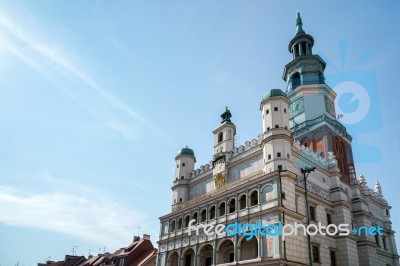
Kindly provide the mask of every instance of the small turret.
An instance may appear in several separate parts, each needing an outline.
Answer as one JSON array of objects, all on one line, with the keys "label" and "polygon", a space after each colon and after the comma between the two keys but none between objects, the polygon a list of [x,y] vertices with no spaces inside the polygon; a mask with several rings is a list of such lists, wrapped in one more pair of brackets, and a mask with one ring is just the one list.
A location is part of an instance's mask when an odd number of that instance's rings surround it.
[{"label": "small turret", "polygon": [[177,152],[177,154],[175,158],[176,164],[175,179],[187,179],[189,178],[191,173],[194,169],[194,165],[196,161],[193,150],[187,147],[183,148]]},{"label": "small turret", "polygon": [[286,94],[281,89],[273,89],[264,95],[260,107],[260,111],[262,112],[263,130],[264,131],[261,145],[263,149],[264,165],[264,172],[268,173],[279,169],[284,170],[291,168],[292,164],[291,157],[292,159],[292,145],[293,141],[289,127],[289,100]]},{"label": "small turret", "polygon": [[172,189],[173,193],[172,205],[178,204],[187,201],[188,197],[188,180],[191,176],[191,172],[194,170],[196,159],[193,150],[187,147],[180,149],[175,158],[176,165],[175,172],[175,177]]}]

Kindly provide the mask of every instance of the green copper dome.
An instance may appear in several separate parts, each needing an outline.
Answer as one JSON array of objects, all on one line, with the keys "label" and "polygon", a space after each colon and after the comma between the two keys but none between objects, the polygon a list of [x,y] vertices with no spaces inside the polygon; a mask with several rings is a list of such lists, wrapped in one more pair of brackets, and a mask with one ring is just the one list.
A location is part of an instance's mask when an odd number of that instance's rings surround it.
[{"label": "green copper dome", "polygon": [[187,147],[180,149],[182,150],[179,150],[176,156],[185,155],[189,155],[194,156],[194,151],[186,146]]},{"label": "green copper dome", "polygon": [[276,97],[281,96],[287,98],[288,98],[286,94],[286,93],[279,89],[271,89],[271,90],[263,95],[262,101],[266,100],[271,97]]}]

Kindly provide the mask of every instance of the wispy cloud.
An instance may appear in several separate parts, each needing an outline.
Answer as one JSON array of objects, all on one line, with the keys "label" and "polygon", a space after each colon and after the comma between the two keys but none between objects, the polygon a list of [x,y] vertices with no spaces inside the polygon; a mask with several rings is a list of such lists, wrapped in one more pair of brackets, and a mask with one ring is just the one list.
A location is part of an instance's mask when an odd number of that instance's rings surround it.
[{"label": "wispy cloud", "polygon": [[79,195],[62,192],[49,192],[34,194],[22,190],[9,187],[0,186],[0,221],[10,226],[16,226],[38,228],[67,234],[101,245],[107,244],[110,247],[117,247],[127,241],[126,236],[134,232],[130,232],[139,225],[143,224],[146,219],[145,215],[139,212],[121,205],[109,199],[96,191],[86,191]]},{"label": "wispy cloud", "polygon": [[[150,122],[125,103],[116,97],[100,85],[71,59],[78,57],[72,54],[56,42],[48,43],[41,40],[49,39],[42,36],[38,39],[30,33],[35,31],[30,27],[30,32],[24,31],[22,25],[17,24],[8,17],[0,13],[0,25],[15,41],[30,49],[21,49],[11,40],[2,40],[3,44],[7,49],[29,65],[47,79],[53,82],[55,77],[54,72],[58,72],[58,78],[68,78],[68,76],[78,80],[85,85],[85,87],[90,89],[93,97],[100,97],[113,108],[123,112],[123,114],[153,130],[153,131],[166,137],[168,137]],[[74,93],[72,89],[67,89],[61,88],[65,93],[77,102],[85,107],[91,114],[103,119],[106,125],[122,134],[126,138],[127,136],[127,129],[122,127],[114,122],[110,124],[109,119],[92,108],[88,108],[87,104]],[[34,57],[41,57],[48,62],[44,64],[43,60],[35,60]],[[134,129],[131,126],[129,137]],[[130,137],[126,139],[133,139]]]},{"label": "wispy cloud", "polygon": [[121,123],[116,121],[109,121],[105,124],[109,127],[121,133],[127,140],[131,140],[135,138],[136,136],[136,130],[133,125]]}]

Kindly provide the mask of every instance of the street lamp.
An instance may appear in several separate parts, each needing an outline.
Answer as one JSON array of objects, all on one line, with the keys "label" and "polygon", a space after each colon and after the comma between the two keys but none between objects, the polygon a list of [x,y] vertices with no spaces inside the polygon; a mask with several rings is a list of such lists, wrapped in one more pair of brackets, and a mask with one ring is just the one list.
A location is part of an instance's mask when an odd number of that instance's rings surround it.
[{"label": "street lamp", "polygon": [[[307,217],[307,229],[310,223],[309,207],[308,204],[308,196],[307,191],[308,193],[307,186],[307,178],[310,172],[314,171],[317,168],[315,167],[310,167],[306,166],[303,168],[301,168],[301,173],[303,174],[305,187],[305,202]],[[307,234],[308,245],[309,261],[309,265],[311,266],[312,264],[311,244],[311,241],[310,234]]]}]

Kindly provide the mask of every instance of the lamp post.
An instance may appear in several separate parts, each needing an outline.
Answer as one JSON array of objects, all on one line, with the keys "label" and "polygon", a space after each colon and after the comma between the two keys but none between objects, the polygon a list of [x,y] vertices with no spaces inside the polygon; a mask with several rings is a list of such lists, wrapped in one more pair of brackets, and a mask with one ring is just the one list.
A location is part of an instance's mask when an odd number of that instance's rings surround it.
[{"label": "lamp post", "polygon": [[[301,168],[301,173],[303,174],[305,187],[305,202],[307,218],[306,220],[307,224],[307,229],[310,223],[310,219],[309,210],[308,201],[307,178],[310,172],[314,171],[317,168],[315,167],[311,167],[305,166],[307,167]],[[312,264],[311,242],[311,239],[310,234],[307,234],[309,259],[309,265],[311,266]]]}]

